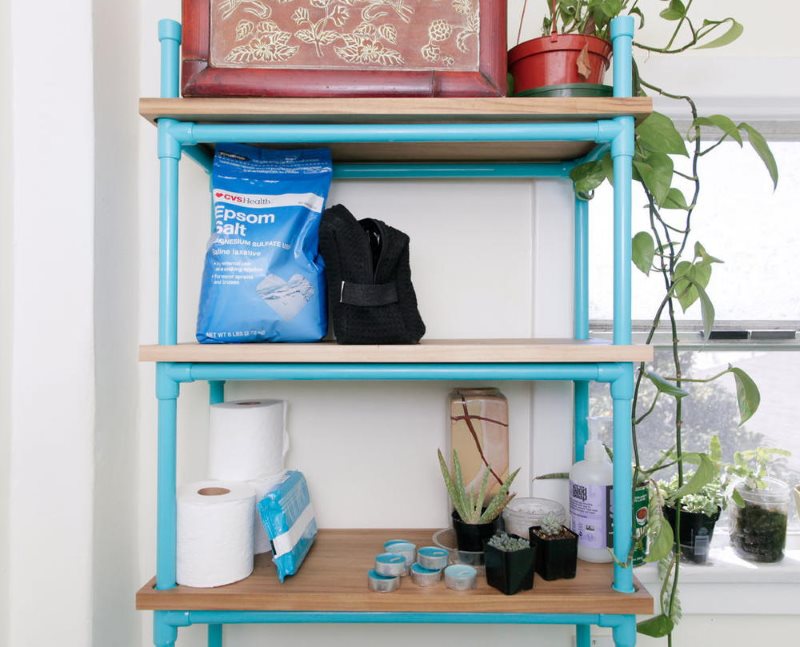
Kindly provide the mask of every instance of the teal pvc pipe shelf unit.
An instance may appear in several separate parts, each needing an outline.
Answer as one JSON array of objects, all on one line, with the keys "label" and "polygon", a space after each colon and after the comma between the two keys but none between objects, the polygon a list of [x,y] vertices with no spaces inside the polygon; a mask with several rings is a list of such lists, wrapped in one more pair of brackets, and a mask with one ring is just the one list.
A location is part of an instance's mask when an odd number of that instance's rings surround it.
[{"label": "teal pvc pipe shelf unit", "polygon": [[[336,179],[483,178],[566,178],[577,163],[611,152],[614,168],[614,345],[628,345],[631,339],[630,286],[631,244],[631,170],[634,118],[623,114],[609,119],[498,123],[301,123],[198,123],[167,118],[158,119],[158,155],[160,160],[159,345],[173,345],[177,343],[178,201],[179,162],[183,152],[209,172],[213,158],[204,144],[227,141],[270,143],[515,142],[569,141],[592,142],[597,146],[581,160],[542,162],[425,162],[335,163]],[[632,525],[630,410],[633,387],[633,365],[628,362],[511,364],[499,363],[420,364],[304,363],[268,364],[163,362],[156,364],[158,409],[158,508],[156,590],[167,591],[176,587],[176,446],[177,400],[182,382],[209,381],[211,402],[223,401],[226,380],[565,380],[574,382],[575,456],[580,459],[587,432],[589,381],[610,383],[614,412],[614,551],[619,561],[628,561]],[[591,625],[612,628],[618,647],[632,647],[636,642],[635,616],[630,613],[429,613],[308,610],[302,611],[160,610],[154,613],[154,644],[158,647],[173,647],[179,628],[200,623],[209,626],[208,645],[215,647],[222,645],[222,625],[246,623],[444,623],[569,624],[577,626],[577,647],[589,647]],[[588,202],[575,199],[574,312],[574,338],[588,339]],[[633,18],[623,17],[613,20],[614,97],[631,97]],[[181,28],[177,22],[161,20],[161,98],[178,98]],[[634,592],[633,569],[614,565],[613,589],[626,594]]]}]

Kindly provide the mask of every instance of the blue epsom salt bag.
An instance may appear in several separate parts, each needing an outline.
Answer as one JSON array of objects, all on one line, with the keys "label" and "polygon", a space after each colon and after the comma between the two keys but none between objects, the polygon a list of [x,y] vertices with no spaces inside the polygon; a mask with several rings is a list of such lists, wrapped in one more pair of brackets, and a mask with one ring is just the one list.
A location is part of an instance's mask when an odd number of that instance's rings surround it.
[{"label": "blue epsom salt bag", "polygon": [[321,340],[327,331],[325,284],[322,259],[318,254],[318,236],[321,217],[333,174],[330,151],[326,149],[302,150],[271,150],[238,144],[219,144],[216,148],[212,179],[214,230],[207,248],[197,324],[197,340],[202,343],[259,342],[305,342]]},{"label": "blue epsom salt bag", "polygon": [[260,517],[271,543],[274,562],[281,583],[287,576],[296,574],[313,543],[317,533],[317,527],[313,508],[310,499],[306,481],[302,473],[295,471],[288,471],[285,479],[268,491],[258,505]]}]

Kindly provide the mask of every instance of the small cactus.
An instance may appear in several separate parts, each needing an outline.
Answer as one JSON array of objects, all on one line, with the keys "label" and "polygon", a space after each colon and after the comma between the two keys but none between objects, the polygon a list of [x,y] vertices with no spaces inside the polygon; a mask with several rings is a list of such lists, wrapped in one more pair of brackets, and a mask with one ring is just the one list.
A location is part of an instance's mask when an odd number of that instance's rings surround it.
[{"label": "small cactus", "polygon": [[539,533],[545,537],[551,537],[560,535],[562,532],[562,525],[558,517],[553,513],[551,512],[546,514],[542,520]]},{"label": "small cactus", "polygon": [[530,548],[530,544],[529,540],[522,538],[509,535],[506,533],[501,531],[493,536],[488,542],[488,545],[505,552],[513,552],[525,549]]}]

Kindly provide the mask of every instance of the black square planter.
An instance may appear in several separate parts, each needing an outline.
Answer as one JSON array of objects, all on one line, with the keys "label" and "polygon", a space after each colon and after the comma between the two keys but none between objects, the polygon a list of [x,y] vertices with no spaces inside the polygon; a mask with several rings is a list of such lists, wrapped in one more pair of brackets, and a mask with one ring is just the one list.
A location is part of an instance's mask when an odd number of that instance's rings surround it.
[{"label": "black square planter", "polygon": [[533,588],[533,577],[535,562],[535,547],[531,547],[514,551],[504,551],[487,544],[485,550],[485,564],[487,583],[507,595],[512,595],[521,590],[529,590]]},{"label": "black square planter", "polygon": [[563,530],[570,536],[551,539],[546,539],[539,536],[535,531],[539,530],[540,526],[533,526],[529,531],[531,546],[535,548],[536,560],[536,572],[545,580],[549,581],[559,579],[572,579],[576,576],[578,536],[563,525]]}]

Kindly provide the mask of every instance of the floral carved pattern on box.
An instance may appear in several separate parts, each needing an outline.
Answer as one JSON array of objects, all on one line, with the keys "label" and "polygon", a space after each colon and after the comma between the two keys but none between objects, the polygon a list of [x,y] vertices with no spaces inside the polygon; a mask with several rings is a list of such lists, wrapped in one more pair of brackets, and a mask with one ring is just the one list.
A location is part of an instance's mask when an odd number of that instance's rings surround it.
[{"label": "floral carved pattern on box", "polygon": [[211,0],[210,64],[218,68],[388,70],[424,70],[477,71],[480,65],[480,0]]}]

